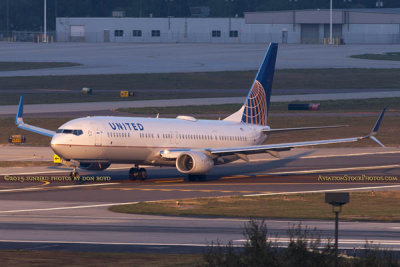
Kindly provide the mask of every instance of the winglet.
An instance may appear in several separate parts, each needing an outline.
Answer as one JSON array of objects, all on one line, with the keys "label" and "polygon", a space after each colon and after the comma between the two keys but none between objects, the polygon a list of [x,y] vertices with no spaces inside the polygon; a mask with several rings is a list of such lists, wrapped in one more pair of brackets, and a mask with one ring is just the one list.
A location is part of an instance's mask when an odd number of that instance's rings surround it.
[{"label": "winglet", "polygon": [[382,111],[374,126],[368,136],[365,136],[368,138],[372,140],[378,144],[383,147],[386,147],[374,136],[376,136],[379,130],[380,126],[382,120],[387,107],[385,107]]},{"label": "winglet", "polygon": [[20,100],[18,108],[18,112],[16,116],[16,120],[15,121],[16,125],[18,125],[22,123],[23,123],[23,103],[24,95],[22,94],[20,98]]},{"label": "winglet", "polygon": [[374,126],[369,135],[371,136],[375,136],[377,134],[382,120],[387,107],[385,107],[382,111],[379,117]]}]

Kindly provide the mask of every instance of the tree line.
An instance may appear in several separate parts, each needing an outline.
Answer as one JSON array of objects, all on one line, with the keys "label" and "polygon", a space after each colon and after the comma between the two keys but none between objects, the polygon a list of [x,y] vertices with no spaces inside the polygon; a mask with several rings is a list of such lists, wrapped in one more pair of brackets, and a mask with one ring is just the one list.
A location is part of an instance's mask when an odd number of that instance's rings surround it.
[{"label": "tree line", "polygon": [[[49,30],[55,30],[55,17],[110,17],[113,11],[125,11],[126,17],[166,17],[170,16],[175,17],[191,17],[191,7],[206,6],[210,9],[209,17],[223,17],[234,16],[243,17],[245,12],[286,10],[299,9],[324,9],[329,8],[329,0],[111,0],[47,0],[47,17],[48,21],[47,26]],[[0,0],[0,32],[19,31],[41,31],[43,27],[44,0]],[[400,1],[396,0],[333,0],[334,8],[376,8],[376,1],[382,1],[385,8],[400,8]]]}]

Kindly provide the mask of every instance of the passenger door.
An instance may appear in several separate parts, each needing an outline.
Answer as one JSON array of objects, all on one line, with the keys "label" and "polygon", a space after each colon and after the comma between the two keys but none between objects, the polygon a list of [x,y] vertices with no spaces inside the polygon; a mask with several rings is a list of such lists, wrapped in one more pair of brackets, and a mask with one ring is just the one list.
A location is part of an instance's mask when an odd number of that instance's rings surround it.
[{"label": "passenger door", "polygon": [[102,144],[102,131],[100,129],[96,129],[94,132],[95,138],[95,146],[101,146]]}]

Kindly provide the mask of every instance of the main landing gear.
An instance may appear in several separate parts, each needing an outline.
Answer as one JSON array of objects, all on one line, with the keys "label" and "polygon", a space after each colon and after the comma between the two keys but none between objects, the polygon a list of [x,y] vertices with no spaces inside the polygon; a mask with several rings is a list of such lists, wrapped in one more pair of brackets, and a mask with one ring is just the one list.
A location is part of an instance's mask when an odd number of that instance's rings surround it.
[{"label": "main landing gear", "polygon": [[142,168],[138,168],[140,167],[138,165],[134,165],[136,166],[132,168],[129,170],[129,179],[133,181],[139,179],[143,181],[147,178],[147,173],[146,169]]},{"label": "main landing gear", "polygon": [[207,179],[206,175],[196,175],[190,174],[187,176],[187,180],[191,182],[198,181],[206,181]]}]

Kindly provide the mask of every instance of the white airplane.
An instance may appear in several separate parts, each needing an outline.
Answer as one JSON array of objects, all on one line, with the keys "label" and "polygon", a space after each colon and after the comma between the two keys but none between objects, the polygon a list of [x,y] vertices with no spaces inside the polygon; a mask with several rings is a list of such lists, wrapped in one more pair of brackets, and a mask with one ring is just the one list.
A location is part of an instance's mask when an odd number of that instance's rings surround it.
[{"label": "white airplane", "polygon": [[190,116],[179,116],[174,119],[131,117],[99,116],[74,119],[60,126],[57,131],[48,130],[24,123],[23,118],[23,94],[21,97],[15,123],[19,128],[51,137],[51,147],[57,155],[61,157],[66,165],[73,166],[72,177],[78,175],[76,168],[91,170],[104,170],[114,163],[123,163],[135,165],[129,171],[129,177],[132,181],[138,178],[145,180],[147,176],[146,170],[138,165],[169,166],[176,166],[178,171],[189,176],[189,181],[204,176],[216,165],[228,163],[240,159],[248,161],[247,154],[268,153],[275,157],[279,157],[278,151],[288,150],[292,148],[337,143],[354,142],[369,138],[383,146],[375,137],[377,133],[385,111],[383,110],[370,133],[366,136],[338,139],[272,144],[266,144],[269,135],[292,131],[339,127],[341,126],[328,126],[274,129],[267,126],[270,101],[278,44],[271,43],[256,76],[244,105],[236,112],[223,120],[199,120]]}]

